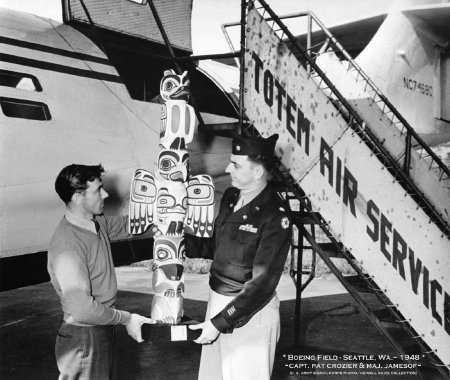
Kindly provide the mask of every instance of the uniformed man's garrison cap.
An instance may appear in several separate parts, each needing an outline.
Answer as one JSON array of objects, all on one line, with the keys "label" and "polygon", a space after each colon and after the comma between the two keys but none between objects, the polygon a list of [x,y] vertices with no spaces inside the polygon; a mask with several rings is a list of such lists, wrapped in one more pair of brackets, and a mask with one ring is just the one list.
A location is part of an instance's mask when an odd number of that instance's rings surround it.
[{"label": "uniformed man's garrison cap", "polygon": [[276,143],[279,136],[278,134],[273,134],[271,137],[265,138],[258,136],[245,137],[238,135],[233,135],[232,148],[232,155],[241,155],[252,156],[265,155],[272,156],[276,153],[274,151]]}]

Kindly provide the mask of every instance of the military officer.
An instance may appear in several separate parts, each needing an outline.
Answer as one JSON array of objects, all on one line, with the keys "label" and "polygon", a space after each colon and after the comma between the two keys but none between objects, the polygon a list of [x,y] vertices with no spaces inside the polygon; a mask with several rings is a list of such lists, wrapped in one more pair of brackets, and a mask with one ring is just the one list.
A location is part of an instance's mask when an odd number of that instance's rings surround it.
[{"label": "military officer", "polygon": [[231,175],[232,187],[226,190],[222,198],[219,212],[215,222],[214,236],[210,239],[201,239],[190,236],[186,237],[186,246],[187,256],[209,258],[214,259],[210,272],[210,293],[205,322],[191,328],[203,330],[196,342],[203,345],[198,379],[250,380],[263,379],[269,380],[272,372],[276,346],[280,332],[279,301],[275,291],[286,261],[291,239],[291,231],[288,207],[277,192],[274,185],[269,179],[270,166],[275,162],[274,150],[278,134],[267,138],[257,137],[245,138],[237,136],[233,139],[231,159],[225,171]]}]

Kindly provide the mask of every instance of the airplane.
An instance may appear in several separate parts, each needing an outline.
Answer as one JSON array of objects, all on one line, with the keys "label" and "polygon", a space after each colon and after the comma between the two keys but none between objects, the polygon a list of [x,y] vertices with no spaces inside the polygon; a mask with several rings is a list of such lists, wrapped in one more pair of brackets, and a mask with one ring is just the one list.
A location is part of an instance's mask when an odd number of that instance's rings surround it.
[{"label": "airplane", "polygon": [[[145,2],[114,1],[122,7],[123,17],[117,17],[113,10],[92,6],[99,3],[90,0],[89,14],[80,3],[65,0],[65,24],[7,11],[0,12],[0,41],[2,48],[0,59],[0,125],[2,146],[0,207],[2,211],[1,252],[2,287],[22,286],[30,282],[33,274],[45,274],[45,249],[51,233],[63,212],[63,206],[52,190],[54,178],[63,165],[70,163],[102,163],[108,170],[104,186],[110,194],[107,213],[126,213],[131,175],[136,168],[153,168],[158,150],[160,109],[157,99],[159,80],[165,69],[179,65],[190,73],[196,101],[204,123],[200,122],[196,143],[190,148],[192,171],[208,173],[226,185],[221,175],[229,155],[229,138],[204,132],[217,129],[224,136],[237,125],[237,68],[212,61],[196,66],[187,60],[182,64],[164,50],[160,35],[136,22],[136,18],[151,19]],[[407,318],[413,316],[411,323],[444,361],[448,356],[448,336],[424,326],[438,323],[448,334],[448,291],[442,270],[448,263],[443,258],[448,249],[448,240],[426,212],[431,208],[415,202],[418,191],[411,185],[412,195],[378,161],[352,133],[332,108],[332,113],[321,112],[317,120],[328,120],[320,126],[320,154],[309,157],[309,145],[304,142],[302,160],[314,159],[313,168],[301,185],[315,189],[306,195],[329,216],[331,229],[341,233],[343,243],[359,248],[354,253],[356,259],[371,260],[366,268],[380,286],[387,284],[384,292]],[[349,49],[358,63],[389,99],[428,142],[448,142],[448,106],[445,101],[447,94],[448,28],[444,20],[448,17],[449,3],[419,5],[415,2],[398,6],[381,17],[367,18],[331,28],[333,35],[345,30]],[[185,21],[186,10],[180,0],[168,31],[177,56],[188,57],[191,48]],[[302,134],[277,122],[270,124],[262,120],[270,112],[260,114],[261,129],[276,126],[280,132],[287,132],[283,139],[295,138],[299,148]],[[328,146],[325,138],[333,127],[344,130],[348,143]],[[409,233],[408,239],[401,237],[402,223],[406,219],[406,226],[421,230],[426,220],[429,226],[425,232]],[[313,92],[307,99],[318,99],[331,110],[333,99],[321,97],[321,92]],[[436,260],[427,255],[421,244],[437,244]],[[371,24],[371,32],[351,47],[358,30],[363,29]],[[143,257],[130,244],[131,260]],[[152,247],[145,245],[139,247],[150,257]],[[404,200],[398,212],[390,203]],[[367,168],[359,164],[361,158],[369,158]],[[392,235],[392,254],[385,249]],[[372,222],[373,230],[356,218]],[[317,49],[318,61],[327,51]],[[301,165],[290,165],[289,169],[301,171]],[[405,303],[403,293],[415,297]],[[321,32],[317,32],[312,38],[314,46]],[[350,227],[361,228],[361,234],[355,234]],[[315,81],[304,74],[305,84]],[[419,276],[424,284],[418,295]],[[308,128],[313,125],[299,113]],[[326,61],[317,63],[327,71]],[[361,156],[346,154],[353,149]],[[283,157],[298,157],[289,152]],[[158,10],[164,20],[164,8]],[[383,184],[392,191],[383,192]],[[130,30],[130,24],[141,30]],[[407,277],[410,286],[403,286]]]},{"label": "airplane", "polygon": [[357,36],[360,44],[364,41],[356,31],[371,29],[363,26],[370,25],[375,29],[379,25],[375,33],[355,58],[356,62],[428,145],[435,146],[450,141],[450,55],[449,51],[450,29],[450,3],[431,1],[397,1],[383,18],[378,15],[351,23],[330,28],[331,33],[340,41],[343,35],[347,36],[342,42],[344,47],[348,42],[354,54],[357,47],[349,36]]},{"label": "airplane", "polygon": [[[6,9],[0,9],[0,41],[2,48],[0,55],[0,126],[2,146],[0,198],[1,224],[0,288],[5,289],[47,280],[45,248],[63,211],[63,205],[53,190],[54,179],[61,168],[69,163],[103,164],[108,171],[104,179],[106,190],[110,193],[105,213],[126,213],[131,177],[136,168],[151,168],[155,164],[159,132],[160,107],[158,100],[159,83],[164,71],[176,65],[169,54],[146,1],[124,0],[116,2],[118,9],[101,9],[88,0],[88,15],[79,2],[63,0],[64,23]],[[449,27],[445,22],[450,10],[448,2],[412,1],[395,2],[391,11],[336,24],[328,28],[400,112],[428,143],[437,145],[450,142],[449,68],[448,51]],[[227,182],[222,176],[230,152],[228,132],[236,127],[238,114],[239,68],[230,59],[202,60],[197,66],[188,60],[177,62],[189,73],[193,93],[205,125],[198,128],[218,133],[200,132],[191,148],[191,171],[208,173],[224,185],[215,187],[220,192]],[[189,31],[191,8],[183,1],[177,1],[178,7],[158,9],[162,19],[172,17],[167,30],[177,57],[188,58],[192,51]],[[135,241],[131,247],[135,259],[151,254],[149,246]],[[321,31],[314,31],[312,37],[313,42],[324,37]],[[300,42],[305,43],[305,35],[298,35]],[[143,256],[137,253],[139,247],[146,252]],[[89,22],[90,15],[96,24]]]},{"label": "airplane", "polygon": [[[91,17],[99,21],[95,26],[89,23],[79,2],[63,1],[64,23],[4,8],[0,10],[0,139],[1,143],[0,180],[1,239],[0,274],[2,290],[46,281],[46,249],[55,228],[64,211],[64,206],[53,189],[56,176],[63,167],[72,163],[95,165],[101,163],[105,168],[104,184],[109,196],[105,203],[105,214],[127,213],[130,185],[135,169],[142,168],[152,171],[157,159],[160,131],[161,105],[158,100],[160,82],[166,69],[176,69],[176,65],[165,46],[149,8],[146,4],[125,0],[111,3],[109,9],[95,7],[95,2],[87,2]],[[236,107],[225,92],[194,64],[181,62],[178,67],[188,73],[202,123],[197,129],[231,129],[237,121]],[[223,174],[231,149],[230,138],[197,132],[195,141],[189,145],[191,174],[202,172],[219,178]],[[192,54],[190,31],[191,5],[185,1],[177,1],[177,6],[159,8],[158,13],[162,20],[171,17],[170,26],[166,28],[176,55],[180,57]],[[132,261],[151,257],[151,243],[117,243],[121,244],[120,252],[132,250],[128,257],[121,255],[118,260]],[[109,24],[107,15],[120,11],[122,15]]]},{"label": "airplane", "polygon": [[[450,16],[450,1],[418,0],[397,0],[385,11],[365,14],[359,17],[325,26],[355,61],[428,145],[435,147],[450,142],[450,55],[449,51],[450,27],[448,20]],[[299,13],[310,11],[307,6],[292,13],[279,15],[283,21],[295,34],[297,40],[303,47],[307,47],[306,17],[299,17]],[[223,84],[230,83],[229,65],[235,63],[228,60],[228,66],[221,67],[215,62],[201,62],[207,69],[219,72],[218,76],[223,78]],[[312,50],[319,54],[318,48],[327,38],[326,33],[313,22],[311,37]],[[224,24],[223,28],[232,51],[238,51],[232,28],[238,26],[238,22]],[[450,161],[445,150],[439,153],[449,166]],[[327,65],[323,63],[322,69],[327,73]],[[318,5],[312,3],[311,8]],[[273,8],[279,4],[275,2]],[[291,43],[286,39],[287,45]]]}]

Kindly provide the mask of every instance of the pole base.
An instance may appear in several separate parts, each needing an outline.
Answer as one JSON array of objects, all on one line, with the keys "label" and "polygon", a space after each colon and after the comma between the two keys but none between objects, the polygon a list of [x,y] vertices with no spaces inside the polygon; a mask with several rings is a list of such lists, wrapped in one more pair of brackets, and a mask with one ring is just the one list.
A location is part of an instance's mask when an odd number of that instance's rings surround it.
[{"label": "pole base", "polygon": [[187,326],[201,323],[186,316],[183,316],[181,322],[175,325],[165,324],[143,324],[141,330],[142,334],[142,338],[144,341],[155,342],[160,342],[191,341],[197,339],[201,334],[202,330],[191,330]]}]

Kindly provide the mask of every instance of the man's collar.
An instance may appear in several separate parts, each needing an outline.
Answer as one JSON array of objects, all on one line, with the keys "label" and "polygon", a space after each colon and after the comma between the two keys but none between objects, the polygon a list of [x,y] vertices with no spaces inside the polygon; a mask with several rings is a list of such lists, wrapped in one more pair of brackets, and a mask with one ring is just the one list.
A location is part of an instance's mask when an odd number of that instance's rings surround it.
[{"label": "man's collar", "polygon": [[[249,214],[253,214],[258,213],[262,209],[263,209],[266,204],[272,202],[274,199],[275,188],[275,184],[270,181],[268,181],[265,187],[253,200],[242,208],[237,211],[245,209]],[[240,190],[236,188],[232,188],[235,189],[231,195],[232,202],[231,206],[234,206],[238,200]]]},{"label": "man's collar", "polygon": [[267,184],[261,192],[253,199],[251,211],[254,212],[258,212],[262,207],[263,209],[264,205],[272,201],[273,195],[273,185],[271,182],[267,182]]},{"label": "man's collar", "polygon": [[87,219],[76,215],[70,211],[66,209],[65,213],[65,217],[67,221],[81,228],[97,234],[94,221],[91,219]]},{"label": "man's collar", "polygon": [[240,191],[240,195],[243,196],[254,194],[254,193],[258,194],[267,186],[267,182],[265,181],[263,182],[259,182],[254,188],[248,189],[241,189]]}]

